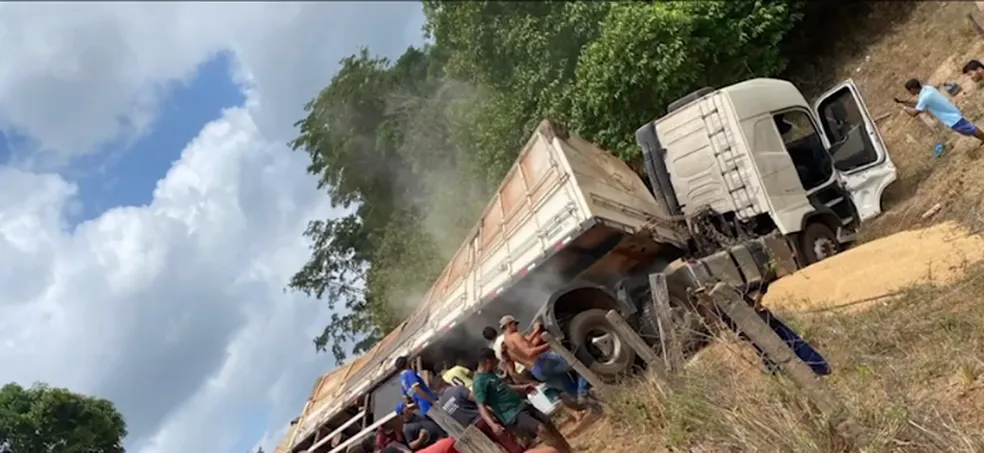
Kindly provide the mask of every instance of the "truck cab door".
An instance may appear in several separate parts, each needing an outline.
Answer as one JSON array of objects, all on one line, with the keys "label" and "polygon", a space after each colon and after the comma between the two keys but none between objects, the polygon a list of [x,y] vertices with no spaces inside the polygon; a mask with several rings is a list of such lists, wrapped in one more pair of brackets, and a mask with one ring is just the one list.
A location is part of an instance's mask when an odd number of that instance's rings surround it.
[{"label": "truck cab door", "polygon": [[881,214],[881,199],[884,189],[897,179],[897,171],[887,152],[885,145],[855,83],[849,78],[820,96],[814,107],[824,134],[830,144],[829,150],[836,170],[855,203],[861,222]]}]

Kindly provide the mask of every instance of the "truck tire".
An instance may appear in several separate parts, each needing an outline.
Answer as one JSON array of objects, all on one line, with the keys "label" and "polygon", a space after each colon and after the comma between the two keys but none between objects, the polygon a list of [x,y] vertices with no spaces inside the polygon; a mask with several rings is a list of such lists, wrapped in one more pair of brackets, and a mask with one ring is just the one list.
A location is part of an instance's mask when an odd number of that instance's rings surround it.
[{"label": "truck tire", "polygon": [[[633,349],[618,338],[613,328],[606,318],[607,310],[595,308],[583,311],[574,316],[568,325],[567,335],[577,358],[605,381],[613,381],[620,376],[628,374],[635,361],[636,355]],[[612,346],[610,352],[596,346],[592,340],[604,335],[609,335]]]},{"label": "truck tire", "polygon": [[667,114],[677,110],[710,93],[714,92],[714,88],[710,87],[704,87],[693,92],[671,103],[667,107]]},{"label": "truck tire", "polygon": [[837,239],[836,234],[830,227],[823,223],[819,222],[814,222],[807,225],[806,229],[800,234],[798,248],[805,265],[810,265],[832,256],[840,252],[840,245]]}]

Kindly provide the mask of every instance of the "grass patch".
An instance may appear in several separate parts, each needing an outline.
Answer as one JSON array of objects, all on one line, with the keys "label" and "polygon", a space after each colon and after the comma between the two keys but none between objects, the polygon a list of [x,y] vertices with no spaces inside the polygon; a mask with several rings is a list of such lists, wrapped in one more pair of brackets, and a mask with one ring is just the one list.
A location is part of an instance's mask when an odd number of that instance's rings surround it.
[{"label": "grass patch", "polygon": [[[969,267],[963,280],[943,287],[923,286],[903,291],[900,296],[859,312],[847,313],[835,311],[811,314],[786,313],[782,317],[801,331],[827,358],[835,370],[825,383],[873,439],[866,452],[984,452],[984,410],[984,307],[979,296],[984,290],[984,266]],[[623,388],[611,403],[606,420],[578,437],[574,445],[581,451],[774,452],[844,452],[857,450],[831,429],[827,421],[786,378],[767,375],[751,349],[728,334],[717,339],[679,375],[668,393],[652,382],[640,381]]]}]

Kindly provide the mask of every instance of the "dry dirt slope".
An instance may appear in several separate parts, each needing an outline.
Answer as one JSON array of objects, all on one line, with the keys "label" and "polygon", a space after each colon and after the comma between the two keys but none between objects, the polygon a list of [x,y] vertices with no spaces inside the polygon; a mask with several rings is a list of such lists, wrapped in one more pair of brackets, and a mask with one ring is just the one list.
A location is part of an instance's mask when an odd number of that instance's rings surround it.
[{"label": "dry dirt slope", "polygon": [[[864,19],[877,34],[860,33],[832,45],[829,58],[820,58],[813,70],[826,76],[812,91],[819,92],[828,81],[853,78],[858,84],[900,171],[900,179],[885,196],[886,213],[866,227],[864,244],[774,285],[765,301],[823,352],[835,370],[827,380],[838,397],[873,435],[875,442],[867,452],[984,452],[984,300],[984,240],[978,234],[984,230],[984,163],[974,140],[955,136],[936,125],[904,116],[892,102],[892,96],[905,96],[901,84],[912,76],[933,84],[955,80],[965,91],[954,100],[974,123],[984,124],[984,91],[960,74],[960,67],[971,58],[984,60],[984,42],[973,30],[966,16],[975,6],[969,2],[883,3]],[[850,450],[787,382],[766,377],[748,348],[725,336],[691,363],[671,396],[644,381],[625,389],[609,409],[608,418],[573,439],[578,452],[833,452]],[[949,147],[942,158],[931,157],[932,146],[941,141]],[[920,215],[939,202],[941,211],[927,220]]]}]

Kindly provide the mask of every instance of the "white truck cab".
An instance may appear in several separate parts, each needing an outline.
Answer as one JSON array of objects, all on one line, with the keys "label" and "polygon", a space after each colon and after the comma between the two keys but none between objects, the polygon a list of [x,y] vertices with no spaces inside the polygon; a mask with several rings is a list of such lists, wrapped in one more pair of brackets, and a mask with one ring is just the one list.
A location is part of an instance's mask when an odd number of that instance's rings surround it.
[{"label": "white truck cab", "polygon": [[636,135],[646,157],[647,174],[653,187],[659,187],[667,214],[685,219],[696,238],[708,251],[722,246],[720,238],[758,237],[773,229],[790,238],[805,266],[830,256],[852,241],[861,222],[881,214],[881,194],[896,178],[896,169],[855,84],[849,79],[826,93],[811,107],[792,83],[773,79],[753,79],[717,90],[702,89],[670,105],[668,114],[640,128]]}]

